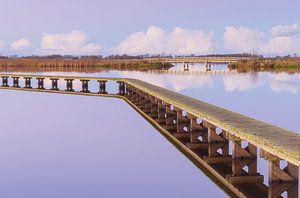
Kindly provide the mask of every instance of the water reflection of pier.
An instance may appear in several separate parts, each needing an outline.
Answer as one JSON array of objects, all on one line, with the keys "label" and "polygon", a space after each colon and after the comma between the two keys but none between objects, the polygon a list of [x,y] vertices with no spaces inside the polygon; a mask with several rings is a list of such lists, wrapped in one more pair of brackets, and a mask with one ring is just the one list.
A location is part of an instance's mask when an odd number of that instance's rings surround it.
[{"label": "water reflection of pier", "polygon": [[174,70],[170,69],[172,70],[153,70],[147,71],[147,73],[158,74],[163,74],[180,75],[189,75],[206,76],[223,76],[238,75],[239,73],[235,70],[213,70],[209,71],[199,70],[190,70],[186,71],[178,70]]},{"label": "water reflection of pier", "polygon": [[[96,78],[61,76],[5,75],[1,75],[2,81],[1,88],[14,90],[44,92],[93,96],[109,96],[123,99],[150,122],[154,126],[171,142],[208,176],[231,196],[244,197],[280,197],[282,193],[287,192],[288,197],[298,197],[298,167],[300,163],[300,135],[238,114],[208,104],[135,79],[107,78]],[[257,170],[257,161],[259,156],[268,161],[268,185],[263,184],[264,176]],[[114,81],[118,88],[118,93],[108,92],[107,81]],[[98,91],[92,92],[89,86],[92,80],[98,83]],[[75,80],[81,84],[80,91],[74,88]],[[59,85],[58,81],[64,81],[66,86],[62,89]],[[51,85],[45,85],[45,79],[50,79]],[[281,167],[280,163],[284,161],[288,165]]]}]

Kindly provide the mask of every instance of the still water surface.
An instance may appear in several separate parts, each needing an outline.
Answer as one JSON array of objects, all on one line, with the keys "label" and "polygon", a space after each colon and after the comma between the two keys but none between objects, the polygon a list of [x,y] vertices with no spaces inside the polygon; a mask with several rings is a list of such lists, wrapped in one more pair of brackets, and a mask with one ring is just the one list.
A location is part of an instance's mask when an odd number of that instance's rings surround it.
[{"label": "still water surface", "polygon": [[[1,162],[0,196],[9,197],[179,197],[202,197],[206,195],[213,197],[225,197],[224,193],[216,186],[200,171],[168,142],[139,115],[124,102],[116,99],[56,95],[36,93],[27,93],[11,91],[0,91],[2,103],[1,107],[2,113],[0,122],[2,130],[0,134],[2,164]],[[121,71],[108,71],[99,73],[64,73],[50,72],[38,74],[72,75],[104,77],[126,77],[137,78],[205,101],[266,122],[298,132],[300,131],[300,108],[298,104],[300,100],[300,75],[283,73],[261,73],[209,75],[189,72],[168,72],[164,73]],[[190,71],[205,71],[204,65],[196,64],[190,67]],[[260,159],[258,166],[261,173],[266,173],[267,167],[264,161]],[[226,70],[226,65],[213,65],[213,70]],[[182,71],[182,65],[176,65],[171,71]]]}]

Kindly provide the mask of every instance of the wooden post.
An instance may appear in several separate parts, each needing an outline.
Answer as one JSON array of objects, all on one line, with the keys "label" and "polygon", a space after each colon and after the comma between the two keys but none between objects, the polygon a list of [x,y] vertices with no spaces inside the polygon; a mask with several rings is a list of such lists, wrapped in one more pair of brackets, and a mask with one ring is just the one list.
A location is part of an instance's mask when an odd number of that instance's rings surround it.
[{"label": "wooden post", "polygon": [[73,85],[73,83],[74,79],[65,79],[66,83],[66,91],[74,92]]},{"label": "wooden post", "polygon": [[91,80],[80,80],[82,83],[82,88],[81,92],[86,93],[90,93],[89,88],[89,81]]},{"label": "wooden post", "polygon": [[232,141],[232,157],[235,159],[244,159],[249,158],[256,159],[257,157],[257,147],[248,142],[246,143],[248,144],[247,146],[243,148],[241,144],[241,139],[233,135],[231,135],[228,131],[226,134],[226,138]]},{"label": "wooden post", "polygon": [[298,166],[291,164],[293,163],[287,162],[287,166],[284,168],[280,168],[280,161],[283,159],[278,158],[278,157],[267,152],[262,149],[260,149],[260,156],[265,159],[268,160],[269,178],[269,183],[284,182],[293,182],[298,183],[298,176],[299,178],[298,171]]},{"label": "wooden post", "polygon": [[30,89],[32,88],[31,83],[31,79],[33,78],[29,77],[24,77],[25,81],[25,88]]},{"label": "wooden post", "polygon": [[150,117],[154,119],[158,118],[158,99],[154,97],[151,97],[151,108]]},{"label": "wooden post", "polygon": [[189,126],[190,142],[185,145],[191,149],[208,149],[208,130],[202,126],[202,123],[197,123],[197,117],[196,117],[193,115],[188,113],[187,115],[187,119],[188,117],[190,123]]},{"label": "wooden post", "polygon": [[163,126],[165,129],[172,133],[176,132],[176,113],[175,111],[171,109],[171,105],[169,104],[165,104],[166,113],[165,116],[166,114],[165,120],[165,124]]},{"label": "wooden post", "polygon": [[156,120],[156,122],[160,124],[161,125],[165,123],[166,115],[166,106],[165,106],[163,101],[162,100],[158,100],[158,116]]},{"label": "wooden post", "polygon": [[298,198],[299,196],[298,187],[298,183],[270,183],[268,189],[268,198],[273,198],[282,197],[282,193],[284,192],[287,192],[287,198]]},{"label": "wooden post", "polygon": [[147,114],[149,115],[151,112],[152,105],[151,98],[152,96],[148,94],[144,93],[143,92],[144,98],[144,105],[142,110]]},{"label": "wooden post", "polygon": [[[190,127],[190,123],[189,119],[185,116],[183,116],[183,110],[179,108],[175,107],[174,106],[174,110],[176,114],[175,119],[176,127],[176,129],[175,133],[173,133],[174,136],[182,141],[182,142],[187,143],[190,141],[190,133],[189,129]],[[185,129],[186,127],[186,131]]]},{"label": "wooden post", "polygon": [[227,142],[226,138],[225,137],[226,133],[223,129],[222,132],[219,134],[218,135],[216,129],[217,127],[210,123],[204,120],[203,121],[203,126],[208,129],[208,140],[210,143],[215,142]]},{"label": "wooden post", "polygon": [[102,94],[107,94],[106,87],[107,80],[98,80],[99,86],[99,92],[97,93]]},{"label": "wooden post", "polygon": [[2,85],[0,86],[5,87],[9,87],[8,82],[8,76],[1,76],[2,78]]},{"label": "wooden post", "polygon": [[21,87],[19,85],[19,78],[21,77],[12,77],[13,79],[13,87],[17,88]]},{"label": "wooden post", "polygon": [[60,79],[56,78],[50,78],[51,82],[52,80],[51,85],[51,90],[59,90],[58,87],[58,80]]},{"label": "wooden post", "polygon": [[38,82],[38,86],[37,89],[45,89],[44,86],[44,79],[46,78],[40,78],[38,77],[36,78]]},{"label": "wooden post", "polygon": [[125,95],[125,83],[120,81],[117,81],[117,82],[119,85],[119,93],[117,94],[121,95]]}]

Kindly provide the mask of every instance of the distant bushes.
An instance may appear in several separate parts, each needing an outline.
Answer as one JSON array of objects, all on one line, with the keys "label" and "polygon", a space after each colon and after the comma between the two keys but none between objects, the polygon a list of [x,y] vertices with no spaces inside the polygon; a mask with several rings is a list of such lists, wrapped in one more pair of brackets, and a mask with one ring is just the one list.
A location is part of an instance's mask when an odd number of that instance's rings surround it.
[{"label": "distant bushes", "polygon": [[55,68],[67,68],[71,69],[80,68],[96,68],[119,69],[131,69],[140,70],[161,69],[165,69],[171,67],[171,64],[167,64],[160,62],[153,62],[140,59],[112,59],[90,58],[73,59],[63,58],[56,58],[50,57],[52,58],[4,58],[0,59],[0,67],[29,67],[44,68],[48,67]]},{"label": "distant bushes", "polygon": [[239,72],[258,71],[283,71],[300,72],[300,58],[269,58],[267,59],[257,59],[245,60],[229,64],[228,68],[238,70]]}]

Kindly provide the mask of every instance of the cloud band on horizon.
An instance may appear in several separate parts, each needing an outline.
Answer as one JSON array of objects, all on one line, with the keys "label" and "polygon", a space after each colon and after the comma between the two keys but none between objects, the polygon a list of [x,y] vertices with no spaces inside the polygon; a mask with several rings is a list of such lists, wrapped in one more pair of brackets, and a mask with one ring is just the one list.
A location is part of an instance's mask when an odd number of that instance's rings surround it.
[{"label": "cloud band on horizon", "polygon": [[[300,25],[295,23],[290,25],[279,25],[272,27],[269,32],[264,32],[248,27],[242,27],[226,26],[224,31],[223,38],[219,39],[213,38],[213,31],[207,32],[200,30],[191,30],[178,27],[169,32],[155,26],[149,26],[146,31],[142,31],[136,32],[130,35],[118,44],[116,46],[103,48],[98,43],[88,42],[86,33],[82,31],[72,31],[68,33],[58,33],[54,34],[46,33],[42,35],[40,47],[27,48],[33,44],[25,38],[15,41],[11,44],[9,49],[7,49],[4,42],[0,40],[0,49],[4,52],[18,52],[22,49],[24,53],[42,55],[52,54],[73,55],[126,54],[130,55],[149,54],[159,54],[188,55],[193,54],[197,55],[217,53],[251,53],[268,55],[287,55],[300,54]],[[217,51],[216,46],[222,46]]]}]

